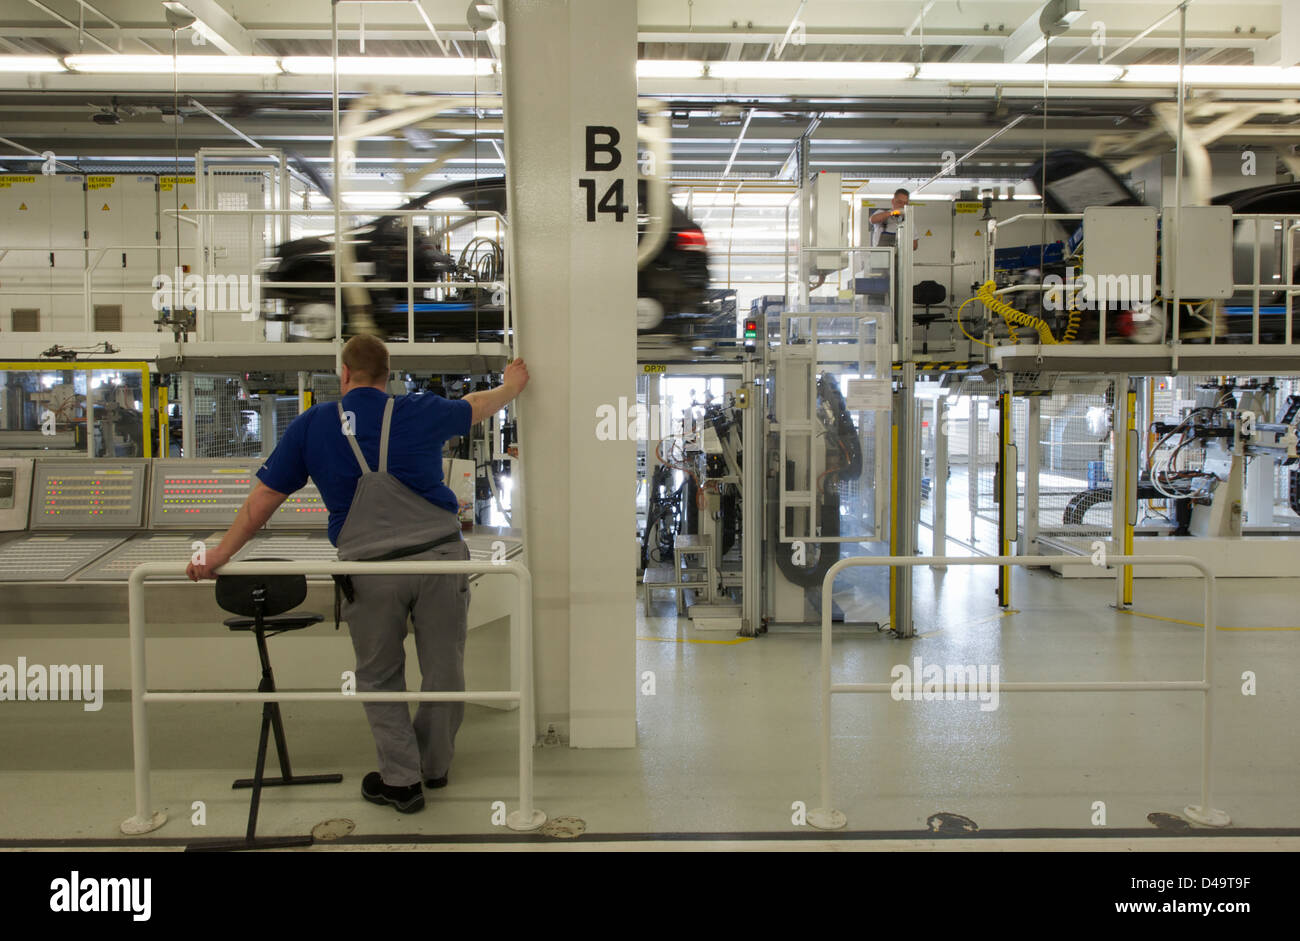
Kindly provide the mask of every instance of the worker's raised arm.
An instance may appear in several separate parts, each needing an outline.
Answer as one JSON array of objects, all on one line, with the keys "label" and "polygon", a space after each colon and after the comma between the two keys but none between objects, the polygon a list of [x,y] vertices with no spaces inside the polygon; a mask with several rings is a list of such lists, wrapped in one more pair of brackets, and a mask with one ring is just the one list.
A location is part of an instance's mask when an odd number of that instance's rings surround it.
[{"label": "worker's raised arm", "polygon": [[472,423],[477,423],[497,413],[520,394],[529,381],[529,376],[526,365],[522,359],[516,359],[507,365],[502,385],[494,389],[470,393],[464,396],[464,400],[471,404],[472,412]]},{"label": "worker's raised arm", "polygon": [[230,528],[217,546],[207,551],[202,564],[191,562],[187,570],[188,577],[192,580],[215,577],[215,570],[227,562],[264,526],[271,516],[287,498],[286,494],[274,490],[259,481],[244,502]]}]

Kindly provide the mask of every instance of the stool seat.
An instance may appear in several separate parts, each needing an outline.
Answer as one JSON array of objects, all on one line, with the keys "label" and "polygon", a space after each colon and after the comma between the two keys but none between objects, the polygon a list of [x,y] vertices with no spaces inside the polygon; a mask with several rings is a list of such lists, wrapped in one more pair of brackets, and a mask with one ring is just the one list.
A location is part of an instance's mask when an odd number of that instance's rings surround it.
[{"label": "stool seat", "polygon": [[[302,629],[324,620],[323,615],[311,613],[302,612],[293,614],[284,614],[261,618],[261,624],[264,630],[279,632]],[[252,617],[237,617],[224,620],[223,624],[233,631],[246,630],[253,630],[257,625],[257,619]]]},{"label": "stool seat", "polygon": [[[238,616],[222,621],[232,631],[247,631],[255,637],[261,669],[261,679],[257,688],[260,693],[276,693],[277,689],[268,651],[267,637],[287,631],[302,629],[325,620],[321,614],[293,611],[308,595],[305,575],[255,575],[217,575],[214,598],[222,609]],[[334,783],[342,782],[342,774],[296,775],[291,768],[280,704],[272,698],[262,701],[262,720],[253,778],[236,779],[233,788],[251,788],[247,828],[243,840],[219,840],[192,848],[207,850],[229,850],[310,846],[314,841],[314,836],[256,837],[256,828],[262,790],[266,787]],[[268,746],[273,737],[281,772],[280,777],[265,777]],[[249,561],[288,561],[266,558]]]}]

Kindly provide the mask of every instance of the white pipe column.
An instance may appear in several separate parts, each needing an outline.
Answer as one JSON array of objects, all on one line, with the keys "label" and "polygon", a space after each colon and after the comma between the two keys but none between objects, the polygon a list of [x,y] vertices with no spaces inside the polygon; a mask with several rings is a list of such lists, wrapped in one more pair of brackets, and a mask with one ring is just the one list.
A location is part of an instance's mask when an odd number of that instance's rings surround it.
[{"label": "white pipe column", "polygon": [[195,448],[196,432],[194,388],[194,374],[189,371],[183,371],[180,375],[179,389],[180,393],[180,409],[182,421],[182,456],[186,458],[193,458],[197,456]]},{"label": "white pipe column", "polygon": [[269,458],[277,443],[276,412],[276,395],[269,393],[258,395],[260,415],[259,433],[261,440],[261,456],[263,460]]},{"label": "white pipe column", "polygon": [[[509,210],[514,244],[512,301],[519,335],[517,351],[529,364],[531,383],[519,402],[520,448],[526,475],[526,547],[533,576],[537,725],[541,733],[552,727],[574,747],[628,747],[636,745],[635,555],[635,422],[626,420],[629,404],[635,406],[637,202],[636,4],[584,0],[502,0],[504,109]],[[616,412],[617,435],[600,418]]]},{"label": "white pipe column", "polygon": [[1020,554],[1028,555],[1037,554],[1037,541],[1039,529],[1040,489],[1041,411],[1042,397],[1034,395],[1027,398],[1027,419],[1024,445],[1026,449],[1025,460],[1026,473],[1025,494],[1025,509],[1021,527]]},{"label": "white pipe column", "polygon": [[[947,554],[947,531],[946,506],[948,497],[947,482],[949,471],[949,429],[948,400],[946,396],[940,395],[933,400],[934,409],[932,421],[933,439],[935,443],[931,490],[932,516],[932,538],[931,555],[942,558]],[[931,568],[944,568],[943,564],[936,564]]]}]

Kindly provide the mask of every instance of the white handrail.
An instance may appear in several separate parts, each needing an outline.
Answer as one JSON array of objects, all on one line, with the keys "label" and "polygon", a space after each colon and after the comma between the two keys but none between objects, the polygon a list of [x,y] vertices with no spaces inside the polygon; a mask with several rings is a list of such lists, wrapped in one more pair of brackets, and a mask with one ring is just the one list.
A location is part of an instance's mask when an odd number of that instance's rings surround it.
[{"label": "white handrail", "polygon": [[148,577],[184,575],[186,564],[160,561],[138,565],[128,580],[128,606],[131,665],[132,725],[136,814],[121,824],[122,833],[133,835],[151,832],[166,823],[165,812],[151,812],[149,743],[146,706],[150,702],[412,702],[519,702],[520,807],[507,815],[506,825],[512,830],[529,831],[540,828],[547,816],[533,805],[532,752],[535,737],[534,720],[531,603],[532,589],[530,571],[519,562],[431,561],[339,562],[320,563],[252,561],[227,564],[220,569],[220,575],[415,574],[467,574],[496,573],[514,576],[519,586],[517,615],[519,655],[519,690],[444,692],[364,692],[348,693],[328,691],[270,692],[149,692],[146,679],[144,589]]},{"label": "white handrail", "polygon": [[[838,560],[825,575],[822,586],[821,677],[822,707],[820,805],[806,815],[808,824],[819,829],[841,829],[848,821],[843,813],[833,809],[831,790],[831,699],[833,693],[887,693],[893,691],[894,683],[833,684],[831,678],[832,616],[832,585],[837,574],[850,567],[893,567],[979,565],[1015,566],[1094,565],[1091,556],[1005,556],[974,558],[893,556],[889,557],[855,557]],[[1201,804],[1184,807],[1184,811],[1195,823],[1222,828],[1231,822],[1226,812],[1212,808],[1210,800],[1210,778],[1213,693],[1213,643],[1217,628],[1215,613],[1215,575],[1202,560],[1179,556],[1141,556],[1109,555],[1105,567],[1128,565],[1178,565],[1196,568],[1204,578],[1205,590],[1204,613],[1203,678],[1199,681],[1170,681],[998,682],[998,692],[1079,692],[1154,691],[1173,692],[1198,691],[1203,692]],[[944,684],[944,693],[956,693],[956,684]]]}]

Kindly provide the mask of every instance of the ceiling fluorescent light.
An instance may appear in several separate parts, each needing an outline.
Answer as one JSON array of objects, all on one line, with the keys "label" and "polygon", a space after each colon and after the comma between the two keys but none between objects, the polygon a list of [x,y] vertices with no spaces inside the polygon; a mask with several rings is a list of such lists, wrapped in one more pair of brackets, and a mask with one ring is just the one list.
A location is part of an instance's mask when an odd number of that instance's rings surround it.
[{"label": "ceiling fluorescent light", "polygon": [[786,62],[740,61],[719,61],[709,63],[709,77],[717,79],[863,80],[900,80],[912,77],[917,69],[914,64],[899,62],[853,62],[793,61]]},{"label": "ceiling fluorescent light", "polygon": [[[65,57],[64,61],[70,69],[82,73],[153,74],[171,74],[173,70],[173,57],[164,55],[74,55]],[[274,57],[260,56],[182,55],[176,58],[175,70],[182,74],[211,74],[266,75],[279,73],[280,69]]]},{"label": "ceiling fluorescent light", "polygon": [[1122,67],[1109,65],[1095,64],[1050,64],[1048,68],[1048,76],[1049,82],[1079,83],[1112,82],[1120,78],[1123,72]]},{"label": "ceiling fluorescent light", "polygon": [[28,73],[65,71],[64,66],[54,57],[40,56],[5,55],[0,57],[0,72],[13,72]]},{"label": "ceiling fluorescent light", "polygon": [[[1021,83],[1039,83],[1043,82],[1044,66],[1039,63],[932,63],[919,65],[917,79],[958,82]],[[1047,67],[1048,82],[1083,83],[1110,82],[1120,78],[1123,68],[1116,66],[1093,64],[1054,64]]]},{"label": "ceiling fluorescent light", "polygon": [[638,60],[636,67],[637,78],[698,78],[703,76],[704,62],[696,60]]},{"label": "ceiling fluorescent light", "polygon": [[[488,59],[428,57],[339,57],[338,62],[338,74],[353,76],[410,76],[453,77],[492,74],[492,61]],[[334,62],[329,56],[290,56],[280,59],[281,67],[288,73],[306,75],[332,75]]]},{"label": "ceiling fluorescent light", "polygon": [[[1185,66],[1184,77],[1187,84],[1211,87],[1222,85],[1253,85],[1267,87],[1300,85],[1300,67],[1238,66]],[[1174,65],[1135,65],[1126,67],[1121,81],[1130,83],[1172,85],[1178,83],[1178,67]]]}]

